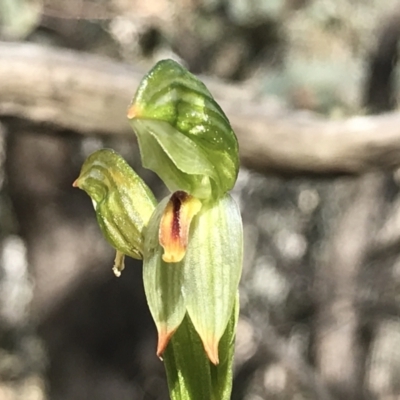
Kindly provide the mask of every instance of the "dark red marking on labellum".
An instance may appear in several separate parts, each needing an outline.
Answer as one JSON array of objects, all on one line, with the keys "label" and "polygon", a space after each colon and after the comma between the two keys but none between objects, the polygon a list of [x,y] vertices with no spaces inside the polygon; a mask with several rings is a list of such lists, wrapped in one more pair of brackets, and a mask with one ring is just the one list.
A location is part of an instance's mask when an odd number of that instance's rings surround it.
[{"label": "dark red marking on labellum", "polygon": [[178,262],[182,260],[185,254],[189,238],[189,234],[190,224],[194,216],[198,213],[201,208],[201,201],[183,191],[178,191],[173,193],[166,206],[160,222],[159,237],[160,245],[164,248],[163,261],[171,263]]},{"label": "dark red marking on labellum", "polygon": [[180,212],[182,204],[188,198],[188,194],[186,192],[182,191],[176,191],[171,197],[170,201],[172,202],[173,210],[173,218],[171,230],[171,233],[174,238],[178,239],[181,231]]}]

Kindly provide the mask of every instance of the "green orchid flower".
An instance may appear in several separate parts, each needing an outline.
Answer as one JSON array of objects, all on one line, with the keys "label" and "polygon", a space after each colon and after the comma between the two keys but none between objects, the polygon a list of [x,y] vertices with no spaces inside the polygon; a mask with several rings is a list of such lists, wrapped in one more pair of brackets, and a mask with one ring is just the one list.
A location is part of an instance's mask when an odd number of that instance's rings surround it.
[{"label": "green orchid flower", "polygon": [[91,155],[84,164],[80,175],[74,185],[84,189],[92,199],[100,227],[106,238],[117,251],[115,270],[119,274],[124,255],[143,259],[143,275],[146,298],[158,331],[157,355],[164,360],[172,400],[221,400],[230,398],[235,332],[238,315],[238,288],[242,265],[242,224],[239,210],[229,192],[235,184],[239,166],[237,139],[225,115],[202,82],[173,60],[165,60],[158,63],[142,81],[128,110],[128,119],[137,135],[143,165],[157,173],[172,193],[157,205],[151,192],[145,184],[117,154],[109,150],[102,150]]}]

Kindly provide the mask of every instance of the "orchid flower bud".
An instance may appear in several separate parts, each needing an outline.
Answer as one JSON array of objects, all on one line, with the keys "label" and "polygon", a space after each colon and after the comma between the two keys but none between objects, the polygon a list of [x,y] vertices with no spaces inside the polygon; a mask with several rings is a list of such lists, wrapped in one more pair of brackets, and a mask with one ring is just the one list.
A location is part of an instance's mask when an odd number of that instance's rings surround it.
[{"label": "orchid flower bud", "polygon": [[124,256],[127,255],[133,258],[142,259],[144,250],[143,245],[144,241],[143,232],[156,206],[156,200],[148,187],[120,155],[110,149],[102,149],[91,154],[83,164],[80,175],[73,185],[82,189],[91,197],[99,226],[104,236],[117,253],[113,270],[118,277],[124,267]]}]

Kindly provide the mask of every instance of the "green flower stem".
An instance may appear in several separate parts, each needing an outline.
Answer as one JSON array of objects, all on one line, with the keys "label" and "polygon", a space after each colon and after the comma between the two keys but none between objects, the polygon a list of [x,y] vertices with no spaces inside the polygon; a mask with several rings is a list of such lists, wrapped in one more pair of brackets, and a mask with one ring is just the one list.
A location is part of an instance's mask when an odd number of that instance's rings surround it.
[{"label": "green flower stem", "polygon": [[211,363],[205,354],[202,342],[187,314],[178,329],[172,338],[163,356],[171,398],[173,400],[229,400],[231,395],[232,379],[232,369],[234,349],[235,332],[238,318],[238,296],[227,327],[220,341],[220,363],[216,366]]}]

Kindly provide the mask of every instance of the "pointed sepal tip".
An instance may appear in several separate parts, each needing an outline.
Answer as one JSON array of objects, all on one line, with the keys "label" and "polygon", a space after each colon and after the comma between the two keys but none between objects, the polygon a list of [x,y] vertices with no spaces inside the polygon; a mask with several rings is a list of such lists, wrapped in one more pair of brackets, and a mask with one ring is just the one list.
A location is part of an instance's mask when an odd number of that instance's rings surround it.
[{"label": "pointed sepal tip", "polygon": [[162,359],[162,356],[170,340],[174,333],[175,333],[176,329],[171,330],[167,331],[166,329],[160,329],[158,332],[158,338],[157,349],[156,353],[158,358]]}]

